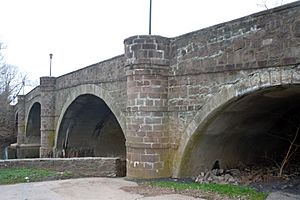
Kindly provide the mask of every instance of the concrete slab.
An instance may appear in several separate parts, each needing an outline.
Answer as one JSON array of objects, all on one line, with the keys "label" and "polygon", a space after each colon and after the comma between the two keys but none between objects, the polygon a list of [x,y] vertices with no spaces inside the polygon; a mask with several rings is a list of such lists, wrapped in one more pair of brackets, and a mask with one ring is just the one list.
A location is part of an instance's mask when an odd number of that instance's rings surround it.
[{"label": "concrete slab", "polygon": [[270,193],[267,198],[266,200],[300,200],[300,195],[296,195],[288,193],[280,192],[272,192],[274,193]]},{"label": "concrete slab", "polygon": [[81,179],[75,179],[54,181],[42,182],[30,183],[26,183],[11,185],[4,185],[0,186],[1,200],[70,200],[120,200],[162,200],[202,200],[198,198],[194,198],[182,195],[177,194],[157,196],[153,197],[143,197],[142,195],[129,193],[122,190],[119,188],[126,186],[134,186],[138,185],[135,182],[127,181],[121,178],[83,178]]},{"label": "concrete slab", "polygon": [[204,199],[190,197],[183,195],[176,194],[172,194],[170,195],[155,196],[153,197],[145,197],[138,199],[141,200],[206,200]]}]

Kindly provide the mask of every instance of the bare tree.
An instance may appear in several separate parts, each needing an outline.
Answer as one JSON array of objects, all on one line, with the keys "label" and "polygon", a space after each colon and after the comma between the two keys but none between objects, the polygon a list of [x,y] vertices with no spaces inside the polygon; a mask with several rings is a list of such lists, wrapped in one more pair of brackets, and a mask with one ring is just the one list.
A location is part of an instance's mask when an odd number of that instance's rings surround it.
[{"label": "bare tree", "polygon": [[[291,163],[293,161],[293,157],[300,147],[300,119],[297,112],[293,114],[289,113],[284,115],[279,118],[283,124],[285,124],[282,128],[281,123],[277,123],[273,130],[269,133],[266,134],[268,135],[279,141],[281,146],[278,148],[282,149],[282,154],[280,153],[281,154],[276,153],[271,157],[268,156],[266,152],[264,158],[273,161],[278,169],[278,176],[281,177],[287,165]],[[297,110],[300,108],[292,106],[287,110]],[[273,158],[272,157],[275,157],[275,159]]]},{"label": "bare tree", "polygon": [[5,146],[14,141],[16,137],[14,134],[14,124],[13,107],[11,104],[16,97],[21,91],[26,79],[26,76],[21,74],[16,66],[6,64],[4,57],[2,53],[6,46],[0,43],[0,150]]},{"label": "bare tree", "polygon": [[268,10],[269,9],[275,7],[280,6],[287,3],[287,1],[285,0],[259,0],[257,4],[258,7],[262,7]]},{"label": "bare tree", "polygon": [[268,157],[265,158],[267,158],[275,163],[278,169],[278,176],[282,177],[285,168],[287,164],[291,161],[291,159],[295,153],[299,150],[300,144],[297,143],[297,142],[299,138],[300,124],[294,129],[294,131],[293,132],[282,136],[275,134],[267,134],[269,135],[276,138],[281,140],[287,142],[287,149],[285,150],[283,158],[279,161],[279,162],[274,159],[272,159]]},{"label": "bare tree", "polygon": [[279,173],[278,175],[282,177],[283,171],[286,165],[290,160],[291,158],[298,149],[300,146],[300,145],[296,143],[298,136],[300,127],[299,124],[292,138],[290,139],[286,138],[286,139],[289,143],[289,146],[287,150],[283,159],[280,164]]},{"label": "bare tree", "polygon": [[261,2],[260,0],[258,4],[257,2],[257,6],[259,7],[263,7],[268,10],[269,9],[267,5],[267,0],[261,0]]},{"label": "bare tree", "polygon": [[2,44],[4,43],[0,43],[0,98],[1,102],[0,103],[5,103],[10,104],[16,97],[20,92],[24,85],[27,78],[27,76],[23,74],[19,71],[18,67],[6,63],[3,56],[2,52],[5,48],[5,45]]}]

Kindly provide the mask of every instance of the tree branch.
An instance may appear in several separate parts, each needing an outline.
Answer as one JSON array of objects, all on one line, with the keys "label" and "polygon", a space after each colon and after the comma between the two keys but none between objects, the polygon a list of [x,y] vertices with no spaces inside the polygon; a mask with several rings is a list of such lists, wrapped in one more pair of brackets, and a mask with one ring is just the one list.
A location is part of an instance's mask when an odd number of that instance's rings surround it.
[{"label": "tree branch", "polygon": [[275,137],[279,139],[283,140],[290,143],[293,143],[293,145],[293,146],[298,147],[300,147],[300,144],[297,144],[292,142],[294,141],[290,140],[289,139],[278,135],[267,133],[265,134],[272,137]]}]

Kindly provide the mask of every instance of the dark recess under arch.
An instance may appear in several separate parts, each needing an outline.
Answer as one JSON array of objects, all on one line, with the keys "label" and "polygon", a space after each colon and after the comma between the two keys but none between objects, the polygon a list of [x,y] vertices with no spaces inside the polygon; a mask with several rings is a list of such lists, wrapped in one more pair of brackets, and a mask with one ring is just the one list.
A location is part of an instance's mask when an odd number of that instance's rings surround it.
[{"label": "dark recess under arch", "polygon": [[[202,171],[211,168],[216,160],[219,160],[222,168],[233,168],[242,164],[249,165],[262,165],[269,166],[274,165],[272,159],[280,163],[290,143],[281,138],[291,138],[300,124],[300,85],[283,86],[273,87],[256,91],[233,100],[219,108],[210,115],[207,123],[202,126],[203,128],[198,130],[194,133],[187,146],[184,153],[180,168],[180,177],[189,177],[198,175]],[[299,165],[300,158],[300,154],[296,153],[289,163]],[[300,138],[299,136],[296,143],[300,144]]]},{"label": "dark recess under arch", "polygon": [[86,94],[77,97],[71,104],[65,112],[59,128],[56,149],[56,157],[88,157],[92,156],[103,157],[120,157],[125,160],[126,156],[125,136],[116,118],[105,102],[101,99],[91,94]]}]

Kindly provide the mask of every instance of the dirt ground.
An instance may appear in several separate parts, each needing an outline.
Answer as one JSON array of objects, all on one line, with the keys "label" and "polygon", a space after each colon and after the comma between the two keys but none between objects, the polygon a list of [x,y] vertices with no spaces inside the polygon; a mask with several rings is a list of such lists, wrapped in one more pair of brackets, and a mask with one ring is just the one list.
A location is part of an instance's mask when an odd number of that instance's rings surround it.
[{"label": "dirt ground", "polygon": [[[300,177],[295,177],[290,179],[277,179],[260,182],[256,182],[249,185],[250,186],[257,189],[257,190],[262,192],[266,192],[270,194],[266,200],[300,200]],[[240,200],[243,198],[233,198],[222,196],[218,194],[214,193],[206,192],[198,190],[194,190],[188,189],[190,190],[176,191],[171,189],[163,188],[152,186],[138,182],[138,186],[122,187],[121,189],[127,192],[138,194],[145,196],[156,196],[168,194],[178,194],[209,200]]]},{"label": "dirt ground", "polygon": [[[0,185],[1,200],[80,200],[84,199],[89,200],[107,200],[111,199],[116,200],[191,200],[238,200],[236,199],[230,198],[211,193],[195,190],[186,190],[178,192],[170,189],[164,189],[156,187],[152,187],[147,185],[125,180],[124,178],[80,178],[76,179],[60,180],[18,184],[10,185]],[[277,192],[272,192],[266,200],[300,200],[300,195],[296,195]]]},{"label": "dirt ground", "polygon": [[207,200],[237,200],[241,198],[235,198],[237,199],[222,196],[217,194],[206,192],[205,192],[198,190],[190,190],[176,191],[171,189],[156,187],[151,186],[142,184],[141,184],[137,186],[123,187],[121,189],[127,192],[132,193],[139,194],[146,197],[152,196],[154,197],[164,195],[173,194],[177,194],[184,195]]},{"label": "dirt ground", "polygon": [[296,195],[300,195],[300,176],[298,176],[286,180],[284,179],[275,179],[262,182],[259,182],[250,184],[250,186],[255,188],[259,191],[268,192],[281,192],[288,193]]},{"label": "dirt ground", "polygon": [[[78,179],[74,179],[50,181],[41,182],[25,183],[9,185],[0,185],[0,199],[3,200],[138,200],[206,200],[202,198],[196,198],[189,196],[177,194],[167,194],[163,193],[159,194],[155,194],[155,196],[146,196],[133,192],[129,192],[122,189],[123,188],[133,188],[137,186],[137,183],[131,181],[127,181],[122,178],[82,178]],[[152,190],[153,194],[156,192]]]}]

